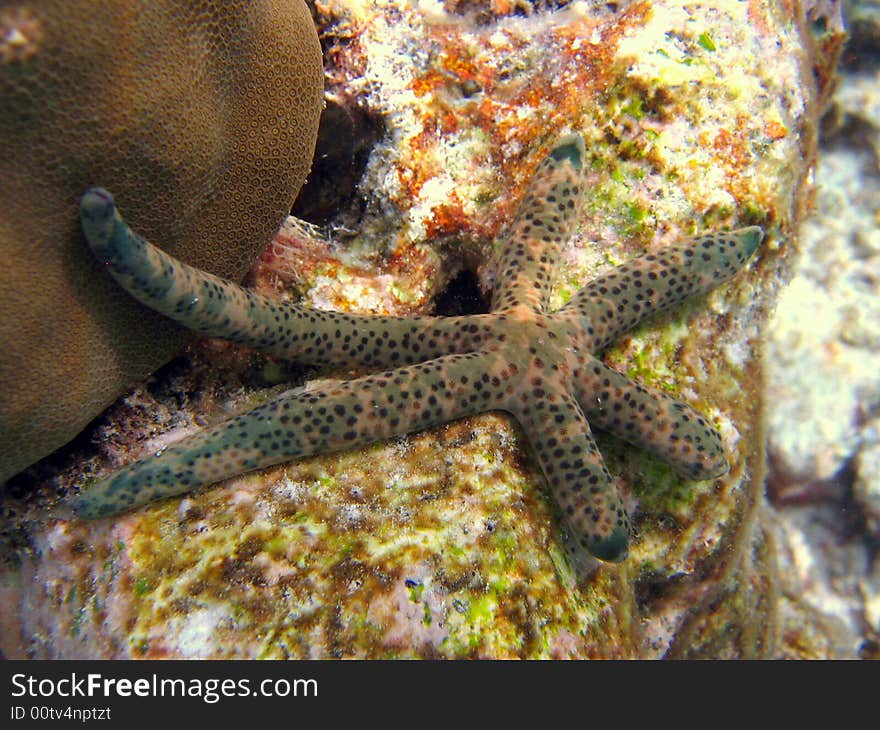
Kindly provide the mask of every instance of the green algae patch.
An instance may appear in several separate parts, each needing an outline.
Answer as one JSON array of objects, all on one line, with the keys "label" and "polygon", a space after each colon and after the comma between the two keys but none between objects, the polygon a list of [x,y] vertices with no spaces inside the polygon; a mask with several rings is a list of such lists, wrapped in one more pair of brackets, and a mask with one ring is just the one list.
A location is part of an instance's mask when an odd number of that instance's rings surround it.
[{"label": "green algae patch", "polygon": [[699,35],[697,39],[697,43],[705,50],[710,52],[714,52],[718,49],[716,45],[709,33],[705,31]]},{"label": "green algae patch", "polygon": [[134,580],[133,589],[136,596],[143,597],[152,591],[153,587],[149,579],[142,576]]}]

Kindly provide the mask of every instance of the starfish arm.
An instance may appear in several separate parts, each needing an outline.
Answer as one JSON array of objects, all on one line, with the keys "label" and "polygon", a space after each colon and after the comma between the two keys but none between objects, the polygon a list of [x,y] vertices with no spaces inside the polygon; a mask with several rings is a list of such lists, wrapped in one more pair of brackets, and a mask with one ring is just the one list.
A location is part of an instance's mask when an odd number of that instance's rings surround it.
[{"label": "starfish arm", "polygon": [[667,462],[686,477],[699,480],[715,478],[727,472],[729,468],[719,434],[706,419],[688,405],[656,391],[650,390],[593,358],[586,366],[574,374],[575,395],[580,405],[594,425],[652,453]]},{"label": "starfish arm", "polygon": [[452,336],[460,332],[459,338],[473,350],[481,340],[482,328],[465,328],[461,318],[414,317],[410,318],[382,317],[325,311],[272,300],[249,291],[235,284],[192,267],[168,255],[133,232],[121,217],[108,192],[92,188],[83,197],[81,203],[81,223],[90,247],[120,285],[142,303],[196,332],[242,344],[279,357],[295,358],[303,364],[392,367],[414,363],[449,353]]},{"label": "starfish arm", "polygon": [[579,135],[564,136],[538,167],[525,195],[516,219],[508,233],[500,259],[498,280],[493,294],[492,311],[508,310],[523,305],[534,311],[544,311],[547,307],[553,282],[552,271],[562,246],[569,238],[575,221],[580,194],[584,187],[584,143]]},{"label": "starfish arm", "polygon": [[571,533],[572,542],[602,560],[616,562],[624,560],[628,553],[629,518],[592,436],[588,422],[576,400],[562,390],[532,399],[514,413],[535,453],[556,501],[561,509]]},{"label": "starfish arm", "polygon": [[666,309],[692,295],[710,290],[735,275],[755,251],[764,236],[760,227],[753,226],[733,231],[709,234],[668,247],[655,254],[647,254],[632,260],[593,281],[575,294],[560,312],[575,314],[582,320],[595,350],[601,350],[622,333],[631,329],[649,315]]},{"label": "starfish arm", "polygon": [[77,516],[90,519],[123,512],[156,500],[178,495],[240,474],[299,458],[351,448],[421,430],[498,407],[487,389],[478,390],[473,387],[491,356],[483,353],[446,356],[432,361],[311,390],[291,392],[248,412],[193,435],[151,457],[129,465],[72,498],[68,504]]}]

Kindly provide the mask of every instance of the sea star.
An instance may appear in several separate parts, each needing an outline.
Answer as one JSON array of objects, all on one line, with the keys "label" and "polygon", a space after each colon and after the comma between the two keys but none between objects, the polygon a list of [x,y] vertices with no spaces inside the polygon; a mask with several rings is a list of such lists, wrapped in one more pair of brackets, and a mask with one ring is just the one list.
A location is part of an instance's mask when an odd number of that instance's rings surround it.
[{"label": "sea star", "polygon": [[175,260],[133,233],[120,217],[108,192],[90,189],[81,200],[82,225],[91,248],[115,279],[137,299],[192,329],[307,364],[387,367],[387,371],[303,392],[293,392],[172,445],[158,455],[133,463],[71,499],[74,512],[85,519],[113,514],[246,472],[301,457],[356,447],[491,410],[507,411],[520,423],[570,529],[569,551],[585,550],[604,561],[621,561],[628,554],[629,518],[594,441],[588,421],[660,456],[691,479],[710,479],[729,469],[718,432],[690,406],[637,384],[594,357],[616,337],[651,314],[733,277],[755,250],[764,235],[759,227],[706,235],[627,262],[584,287],[560,310],[549,314],[553,263],[571,233],[585,179],[585,148],[580,135],[563,136],[538,167],[506,240],[490,313],[455,317],[380,317],[324,311],[270,300]]}]

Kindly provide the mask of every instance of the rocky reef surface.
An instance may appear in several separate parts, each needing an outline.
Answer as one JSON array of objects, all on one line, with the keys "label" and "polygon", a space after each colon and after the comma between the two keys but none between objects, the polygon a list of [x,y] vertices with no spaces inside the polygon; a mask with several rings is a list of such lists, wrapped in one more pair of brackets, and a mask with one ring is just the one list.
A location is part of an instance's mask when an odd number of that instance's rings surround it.
[{"label": "rocky reef surface", "polygon": [[187,433],[303,382],[297,367],[218,343],[203,342],[110,408],[74,445],[10,482],[4,498],[6,557],[1,580],[3,655],[38,657],[759,657],[781,652],[775,539],[763,502],[765,426],[761,330],[791,272],[815,156],[816,127],[841,37],[834,22],[817,23],[799,3],[707,1],[686,5],[662,2],[529,4],[525,3],[349,0],[312,5],[324,52],[328,102],[323,133],[341,156],[330,166],[317,165],[298,211],[314,225],[290,219],[252,273],[251,286],[320,307],[384,314],[470,311],[492,287],[494,255],[537,163],[562,132],[576,130],[586,138],[592,178],[576,236],[563,255],[556,293],[557,305],[609,266],[704,230],[760,223],[768,235],[753,264],[735,282],[640,326],[605,353],[605,361],[644,383],[688,401],[720,428],[733,468],[721,480],[689,483],[653,458],[607,437],[599,445],[635,520],[631,556],[624,564],[569,565],[546,487],[514,425],[501,414],[490,414],[336,456],[316,457],[233,479],[219,486],[118,517],[89,523],[46,516],[61,497]]},{"label": "rocky reef surface", "polygon": [[852,2],[846,7],[850,38],[842,56],[839,83],[822,126],[822,143],[817,167],[815,207],[801,229],[802,250],[791,283],[782,294],[768,330],[768,491],[779,536],[781,615],[784,655],[799,657],[877,657],[880,653],[880,454],[880,198],[880,10],[875,2]]}]

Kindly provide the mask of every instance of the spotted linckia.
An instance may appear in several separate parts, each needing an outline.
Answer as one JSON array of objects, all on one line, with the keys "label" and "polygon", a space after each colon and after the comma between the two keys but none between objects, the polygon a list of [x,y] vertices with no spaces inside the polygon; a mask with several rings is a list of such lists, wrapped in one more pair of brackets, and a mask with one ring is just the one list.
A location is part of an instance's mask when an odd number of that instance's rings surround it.
[{"label": "spotted linckia", "polygon": [[590,423],[659,456],[691,479],[711,479],[729,470],[719,435],[706,419],[688,405],[643,387],[597,359],[594,355],[647,316],[731,278],[753,253],[764,236],[758,227],[705,235],[632,260],[589,283],[555,313],[549,312],[553,266],[572,231],[585,181],[585,148],[579,135],[562,138],[538,167],[506,239],[490,313],[455,317],[384,317],[331,312],[274,301],[178,262],[132,232],[121,218],[108,192],[90,189],[81,200],[82,225],[91,248],[110,274],[138,300],[197,332],[250,346],[266,353],[312,365],[388,368],[384,372],[286,395],[172,445],[158,455],[130,464],[70,500],[79,517],[94,518],[117,513],[246,472],[297,458],[352,448],[492,410],[505,411],[516,419],[532,447],[568,526],[570,551],[585,549],[602,560],[621,561],[628,555],[629,517],[591,434]]}]

